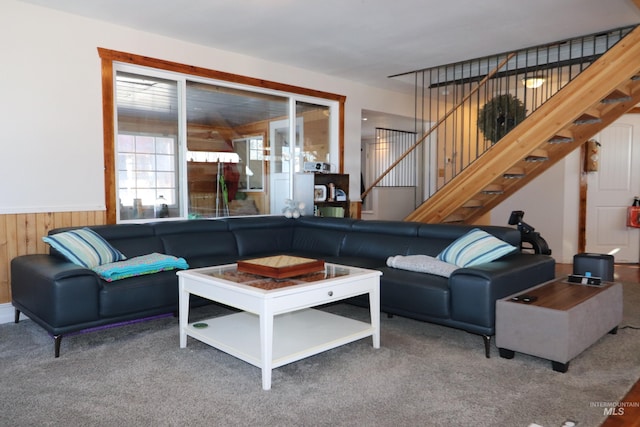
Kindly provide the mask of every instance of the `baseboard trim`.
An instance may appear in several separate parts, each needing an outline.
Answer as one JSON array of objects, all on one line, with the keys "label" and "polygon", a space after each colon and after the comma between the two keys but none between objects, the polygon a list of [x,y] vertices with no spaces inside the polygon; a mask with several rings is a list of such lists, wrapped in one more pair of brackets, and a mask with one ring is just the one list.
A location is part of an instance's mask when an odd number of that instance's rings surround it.
[{"label": "baseboard trim", "polygon": [[0,304],[0,324],[9,323],[14,321],[14,313],[15,313],[13,305],[10,303],[3,303],[5,304]]}]

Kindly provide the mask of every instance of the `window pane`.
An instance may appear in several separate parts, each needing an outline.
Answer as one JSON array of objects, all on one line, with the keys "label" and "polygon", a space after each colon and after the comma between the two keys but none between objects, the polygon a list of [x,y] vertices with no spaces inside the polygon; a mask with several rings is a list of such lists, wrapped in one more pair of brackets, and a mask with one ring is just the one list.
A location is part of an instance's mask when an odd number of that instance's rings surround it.
[{"label": "window pane", "polygon": [[[280,174],[272,187],[265,186],[264,141],[272,122],[286,119],[288,110],[288,98],[198,82],[187,81],[187,96],[187,173],[190,217],[212,217],[280,213],[279,209],[274,209],[271,200],[275,198],[285,200],[289,191],[289,179]],[[236,157],[229,157],[232,152]]]},{"label": "window pane", "polygon": [[175,171],[175,156],[163,155],[157,155],[156,158],[156,169],[159,171]]},{"label": "window pane", "polygon": [[135,165],[135,156],[134,154],[126,153],[119,153],[118,156],[118,169],[121,170],[132,170],[134,165]]},{"label": "window pane", "polygon": [[167,205],[169,217],[181,217],[179,190],[176,178],[179,172],[177,155],[178,151],[178,111],[177,82],[129,73],[116,72],[116,91],[118,135],[117,140],[119,218],[123,220],[153,218],[158,216],[156,205],[161,202]]},{"label": "window pane", "polygon": [[330,109],[326,106],[311,104],[312,103],[296,102],[296,113],[298,118],[303,118],[304,128],[304,138],[302,142],[302,161],[315,162],[329,162],[330,142]]},{"label": "window pane", "polygon": [[135,150],[135,137],[132,135],[118,135],[118,151],[123,152],[134,152]]},{"label": "window pane", "polygon": [[[156,176],[155,172],[138,172],[135,174],[136,184],[136,188],[142,188],[146,189],[151,188],[155,188],[156,180]],[[149,205],[153,205],[156,197],[154,194],[152,197],[144,199],[143,202]]]},{"label": "window pane", "polygon": [[[255,192],[264,190],[264,172],[263,137],[252,137],[248,138],[234,140],[234,146],[235,150],[238,154],[240,160],[238,169],[239,179],[238,189],[241,191],[251,191]],[[248,195],[243,196],[248,198]]]},{"label": "window pane", "polygon": [[156,174],[157,180],[157,187],[164,189],[173,189],[176,185],[175,178],[175,174],[170,172],[159,172]]},{"label": "window pane", "polygon": [[151,171],[156,169],[155,160],[155,155],[137,154],[135,158],[136,160],[135,166],[136,170],[144,171],[145,170]]},{"label": "window pane", "polygon": [[135,140],[136,141],[135,146],[135,151],[139,153],[155,153],[155,146],[153,137],[142,136],[138,136]]},{"label": "window pane", "polygon": [[155,152],[159,154],[175,155],[175,144],[173,139],[169,138],[156,138],[156,148]]}]

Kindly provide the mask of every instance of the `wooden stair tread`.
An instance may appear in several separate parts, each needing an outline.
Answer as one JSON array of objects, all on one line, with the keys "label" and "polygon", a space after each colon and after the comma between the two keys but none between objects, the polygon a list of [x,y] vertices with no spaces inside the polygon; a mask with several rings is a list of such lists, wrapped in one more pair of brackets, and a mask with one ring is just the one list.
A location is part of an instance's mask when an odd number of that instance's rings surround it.
[{"label": "wooden stair tread", "polygon": [[563,143],[569,143],[574,141],[573,137],[571,137],[560,135],[555,135],[555,136],[548,140],[548,142],[552,144]]},{"label": "wooden stair tread", "polygon": [[463,215],[459,214],[453,214],[451,215],[450,215],[443,220],[444,223],[464,223],[465,221],[465,219]]},{"label": "wooden stair tread", "polygon": [[487,186],[482,190],[482,193],[488,195],[492,195],[503,194],[504,192],[504,188],[502,185],[496,184],[491,184]]},{"label": "wooden stair tread", "polygon": [[508,179],[521,178],[525,176],[526,176],[526,174],[524,168],[520,167],[513,167],[505,172],[503,175],[504,178]]},{"label": "wooden stair tread", "polygon": [[616,89],[600,101],[605,104],[609,103],[625,102],[632,99],[630,95],[626,93],[619,89]]},{"label": "wooden stair tread", "polygon": [[461,207],[466,208],[479,208],[483,207],[483,204],[481,200],[475,199],[470,199]]},{"label": "wooden stair tread", "polygon": [[599,123],[602,121],[600,117],[599,111],[591,109],[586,111],[582,114],[575,120],[574,119],[574,124],[578,125],[581,124],[590,124]]},{"label": "wooden stair tread", "polygon": [[547,151],[543,149],[537,149],[530,153],[524,160],[527,162],[540,162],[549,160],[549,155]]}]

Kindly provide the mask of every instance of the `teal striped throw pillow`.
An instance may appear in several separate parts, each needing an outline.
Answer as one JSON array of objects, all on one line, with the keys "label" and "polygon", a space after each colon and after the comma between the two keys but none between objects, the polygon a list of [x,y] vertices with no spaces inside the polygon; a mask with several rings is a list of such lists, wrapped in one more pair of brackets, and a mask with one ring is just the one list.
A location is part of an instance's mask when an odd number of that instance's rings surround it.
[{"label": "teal striped throw pillow", "polygon": [[97,233],[89,228],[85,228],[67,231],[43,237],[43,241],[51,246],[73,263],[88,268],[92,268],[104,264],[123,260],[127,258]]},{"label": "teal striped throw pillow", "polygon": [[454,264],[460,267],[467,267],[490,262],[519,249],[476,227],[470,231],[453,242],[438,255],[436,259],[449,263]]}]

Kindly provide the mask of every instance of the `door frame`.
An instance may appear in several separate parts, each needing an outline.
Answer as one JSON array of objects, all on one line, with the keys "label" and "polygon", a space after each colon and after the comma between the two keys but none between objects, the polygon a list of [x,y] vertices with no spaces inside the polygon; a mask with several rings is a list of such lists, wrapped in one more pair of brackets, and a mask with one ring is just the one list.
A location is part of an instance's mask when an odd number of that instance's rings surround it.
[{"label": "door frame", "polygon": [[[586,142],[580,147],[580,158],[581,172],[579,178],[579,215],[578,222],[579,226],[578,237],[578,252],[582,253],[586,252],[586,238],[587,216],[587,202],[588,204],[587,195],[588,187],[587,172],[585,172],[584,168],[586,153]],[[624,114],[640,114],[640,107],[635,107]]]}]

